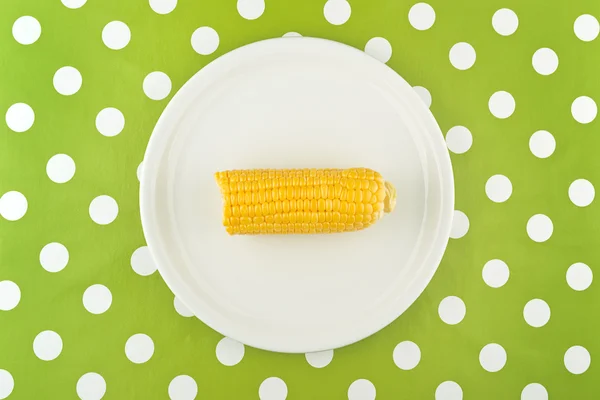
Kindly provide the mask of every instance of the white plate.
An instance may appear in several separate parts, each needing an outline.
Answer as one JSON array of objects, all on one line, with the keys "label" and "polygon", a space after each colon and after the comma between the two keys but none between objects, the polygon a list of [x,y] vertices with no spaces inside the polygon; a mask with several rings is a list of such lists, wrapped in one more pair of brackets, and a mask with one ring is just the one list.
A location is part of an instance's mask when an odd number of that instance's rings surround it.
[{"label": "white plate", "polygon": [[[215,60],[192,77],[173,98],[158,121],[146,151],[140,197],[142,222],[148,245],[163,278],[174,293],[196,316],[218,332],[254,347],[281,352],[308,352],[336,348],[356,342],[382,329],[404,312],[420,295],[435,272],[448,241],[453,211],[453,179],[448,152],[436,121],[408,83],[387,66],[356,49],[335,42],[310,38],[284,38],[263,41],[240,48]],[[221,224],[222,201],[212,174],[218,170],[260,168],[341,168],[365,166],[381,172],[399,190],[396,210],[365,231],[328,235],[228,236]]]}]

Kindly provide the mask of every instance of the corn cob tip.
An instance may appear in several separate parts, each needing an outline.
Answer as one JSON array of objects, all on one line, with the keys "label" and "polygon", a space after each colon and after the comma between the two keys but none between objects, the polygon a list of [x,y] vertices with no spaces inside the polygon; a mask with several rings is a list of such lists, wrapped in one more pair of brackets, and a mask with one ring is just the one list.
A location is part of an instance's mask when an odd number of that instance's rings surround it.
[{"label": "corn cob tip", "polygon": [[390,182],[386,181],[385,184],[385,190],[384,209],[385,213],[390,213],[394,210],[396,203],[396,190],[395,188]]}]

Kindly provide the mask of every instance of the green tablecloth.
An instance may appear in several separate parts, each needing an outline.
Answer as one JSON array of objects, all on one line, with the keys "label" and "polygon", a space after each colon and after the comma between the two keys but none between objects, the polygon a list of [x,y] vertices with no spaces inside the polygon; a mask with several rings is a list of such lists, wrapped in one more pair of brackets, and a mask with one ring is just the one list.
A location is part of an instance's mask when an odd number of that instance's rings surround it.
[{"label": "green tablecloth", "polygon": [[[600,387],[592,360],[600,351],[597,316],[600,294],[591,276],[600,258],[597,242],[600,228],[593,187],[600,179],[598,152],[600,141],[594,99],[600,98],[598,21],[600,2],[593,0],[552,1],[534,0],[428,0],[429,5],[402,0],[211,0],[3,0],[0,6],[0,106],[6,121],[0,132],[0,399],[263,399],[438,399],[597,399]],[[291,32],[340,41],[364,50],[392,67],[414,86],[437,118],[450,148],[456,182],[456,211],[451,240],[441,266],[426,291],[405,314],[378,334],[347,348],[307,356],[270,353],[246,347],[209,329],[175,299],[153,266],[139,222],[138,176],[145,146],[158,117],[173,94],[194,73],[215,58],[241,45]]]}]

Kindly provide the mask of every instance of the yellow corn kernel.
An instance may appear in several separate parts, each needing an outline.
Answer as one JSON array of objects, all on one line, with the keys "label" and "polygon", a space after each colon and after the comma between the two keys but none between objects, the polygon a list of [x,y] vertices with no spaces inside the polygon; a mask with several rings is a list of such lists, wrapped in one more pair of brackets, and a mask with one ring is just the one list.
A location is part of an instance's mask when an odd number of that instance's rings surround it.
[{"label": "yellow corn kernel", "polygon": [[348,190],[347,188],[343,188],[340,195],[340,200],[343,201],[347,200],[347,196]]},{"label": "yellow corn kernel", "polygon": [[356,213],[359,214],[363,214],[365,210],[365,205],[362,203],[356,203]]},{"label": "yellow corn kernel", "polygon": [[362,203],[363,199],[363,193],[361,189],[357,189],[355,192],[355,202],[358,203]]},{"label": "yellow corn kernel", "polygon": [[356,204],[354,203],[349,203],[349,208],[348,213],[349,215],[353,215],[356,214]]},{"label": "yellow corn kernel", "polygon": [[319,212],[321,212],[325,210],[325,200],[323,199],[319,199],[317,208]]},{"label": "yellow corn kernel", "polygon": [[325,210],[328,211],[332,211],[333,207],[333,201],[331,199],[327,199],[326,201],[325,199]]},{"label": "yellow corn kernel", "polygon": [[379,186],[377,182],[373,180],[371,180],[369,184],[369,190],[374,193],[376,193],[379,188]]},{"label": "yellow corn kernel", "polygon": [[332,212],[332,222],[339,223],[341,219],[340,214],[339,212]]},{"label": "yellow corn kernel", "polygon": [[356,191],[353,189],[349,189],[348,192],[347,200],[350,204],[351,203],[355,202],[356,195]]},{"label": "yellow corn kernel", "polygon": [[341,184],[340,183],[336,183],[334,187],[334,197],[332,198],[339,199],[340,199],[341,194],[342,190],[343,189]]},{"label": "yellow corn kernel", "polygon": [[325,212],[319,212],[317,213],[318,217],[318,222],[320,223],[324,223],[325,221]]},{"label": "yellow corn kernel", "polygon": [[339,212],[340,210],[340,205],[341,203],[339,199],[337,198],[332,201],[332,211]]},{"label": "yellow corn kernel", "polygon": [[223,198],[222,222],[229,234],[257,234],[324,233],[360,230],[376,222],[384,213],[393,211],[396,200],[396,190],[390,183],[385,181],[378,172],[363,168],[348,169],[246,170],[232,170],[214,173]]}]

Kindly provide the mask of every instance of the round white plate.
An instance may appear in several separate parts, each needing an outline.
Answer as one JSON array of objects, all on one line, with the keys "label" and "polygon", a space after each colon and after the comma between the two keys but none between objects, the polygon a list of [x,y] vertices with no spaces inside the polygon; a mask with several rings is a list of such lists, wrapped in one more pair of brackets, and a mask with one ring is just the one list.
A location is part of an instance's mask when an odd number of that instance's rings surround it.
[{"label": "round white plate", "polygon": [[[441,259],[449,237],[453,210],[453,179],[448,152],[436,121],[409,84],[384,64],[358,50],[336,42],[311,38],[282,38],[253,43],[222,56],[194,75],[171,100],[155,127],[145,155],[140,197],[143,230],[159,271],[171,290],[198,318],[217,331],[250,346],[279,352],[310,352],[340,347],[360,340],[382,329],[405,311],[425,289]],[[262,168],[306,168],[368,167],[378,171],[398,189],[398,202],[395,211],[364,231],[327,235],[228,236],[221,224],[223,203],[213,175],[218,170]]]}]

